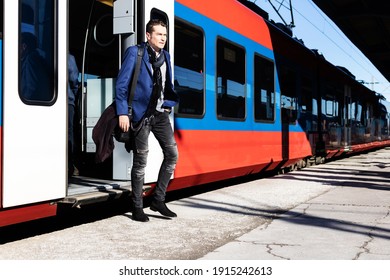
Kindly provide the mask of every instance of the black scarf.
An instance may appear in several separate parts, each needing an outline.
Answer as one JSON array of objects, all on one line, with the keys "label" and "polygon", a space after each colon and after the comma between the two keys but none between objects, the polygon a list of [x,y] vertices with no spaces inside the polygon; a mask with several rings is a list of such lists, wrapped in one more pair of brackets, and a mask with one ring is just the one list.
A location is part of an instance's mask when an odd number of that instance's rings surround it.
[{"label": "black scarf", "polygon": [[148,110],[148,116],[154,113],[155,110],[157,105],[157,102],[161,94],[162,88],[162,76],[160,68],[163,64],[165,61],[165,56],[163,51],[161,50],[160,54],[157,58],[156,53],[151,47],[148,43],[147,48],[147,49],[149,57],[149,61],[152,65],[153,71],[153,88],[151,97]]}]

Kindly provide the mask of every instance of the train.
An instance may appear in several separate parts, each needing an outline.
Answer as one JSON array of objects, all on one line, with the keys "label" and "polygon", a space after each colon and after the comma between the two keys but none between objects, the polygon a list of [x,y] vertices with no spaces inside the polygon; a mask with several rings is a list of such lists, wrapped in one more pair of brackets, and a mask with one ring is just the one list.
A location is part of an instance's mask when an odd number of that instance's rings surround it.
[{"label": "train", "polygon": [[[290,29],[269,19],[268,14],[250,1],[242,0],[53,0],[30,0],[10,1],[0,0],[2,15],[0,34],[0,144],[0,227],[57,215],[62,206],[78,207],[125,197],[131,192],[130,172],[132,164],[132,154],[128,152],[122,143],[116,142],[112,155],[103,162],[96,162],[96,146],[92,138],[93,128],[103,111],[115,99],[115,82],[125,48],[145,41],[145,24],[151,17],[163,20],[168,25],[168,41],[166,48],[171,53],[175,88],[181,100],[170,115],[179,151],[179,161],[167,191],[177,190],[269,171],[292,169],[367,150],[390,146],[389,114],[383,103],[383,97],[360,83],[347,68],[333,65],[317,50],[307,48],[302,40],[294,38]],[[21,39],[25,31],[35,36],[39,52],[44,59],[48,70],[48,79],[40,78],[42,89],[35,94],[25,95],[23,87]],[[80,74],[80,86],[74,123],[75,131],[75,165],[80,173],[68,177],[68,66],[67,62],[69,53],[75,57]],[[151,136],[148,163],[145,180],[145,196],[149,194],[156,181],[162,155],[156,139]],[[33,65],[37,76],[41,75],[38,65]]]}]

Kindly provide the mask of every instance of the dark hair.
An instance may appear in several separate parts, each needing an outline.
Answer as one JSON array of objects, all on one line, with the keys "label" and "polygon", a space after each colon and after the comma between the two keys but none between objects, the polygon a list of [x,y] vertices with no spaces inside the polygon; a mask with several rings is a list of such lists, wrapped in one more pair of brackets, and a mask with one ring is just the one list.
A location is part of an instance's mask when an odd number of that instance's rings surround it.
[{"label": "dark hair", "polygon": [[151,33],[153,32],[154,28],[154,26],[156,26],[160,25],[166,28],[167,27],[166,23],[158,19],[152,19],[147,23],[146,28],[146,32]]}]

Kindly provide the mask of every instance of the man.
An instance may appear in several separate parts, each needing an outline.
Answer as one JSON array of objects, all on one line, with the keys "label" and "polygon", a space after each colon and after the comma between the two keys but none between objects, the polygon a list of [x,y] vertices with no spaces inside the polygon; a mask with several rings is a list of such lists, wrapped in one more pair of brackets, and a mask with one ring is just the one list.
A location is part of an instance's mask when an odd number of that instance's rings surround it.
[{"label": "man", "polygon": [[78,171],[74,164],[74,126],[75,104],[78,93],[79,87],[79,81],[78,79],[79,75],[79,71],[76,62],[75,57],[69,53],[68,56],[68,177],[72,177],[74,175],[78,175]]},{"label": "man", "polygon": [[38,45],[36,36],[34,34],[27,32],[23,32],[21,35],[20,53],[21,57],[21,94],[26,101],[51,101],[53,94],[50,89],[51,81],[46,63],[44,59],[38,51]]},{"label": "man", "polygon": [[[154,190],[153,199],[150,206],[150,210],[157,211],[168,217],[177,217],[176,213],[168,209],[165,203],[165,197],[167,186],[175,168],[178,156],[178,151],[169,117],[172,107],[178,103],[178,97],[173,88],[172,79],[172,71],[169,53],[163,49],[167,39],[167,28],[164,22],[153,19],[147,23],[146,28],[147,42],[139,46],[145,50],[141,63],[139,75],[132,104],[132,125],[142,127],[135,133],[134,142],[134,148],[133,165],[131,173],[133,210],[132,215],[134,220],[146,223],[149,219],[143,210],[143,185],[148,153],[148,138],[151,131],[158,141],[162,149],[164,157],[158,176],[158,180]],[[138,47],[134,46],[128,48],[125,53],[121,69],[117,77],[116,90],[116,108],[119,119],[119,127],[125,132],[129,130],[131,125],[128,116],[128,102],[129,88],[136,64]]]}]

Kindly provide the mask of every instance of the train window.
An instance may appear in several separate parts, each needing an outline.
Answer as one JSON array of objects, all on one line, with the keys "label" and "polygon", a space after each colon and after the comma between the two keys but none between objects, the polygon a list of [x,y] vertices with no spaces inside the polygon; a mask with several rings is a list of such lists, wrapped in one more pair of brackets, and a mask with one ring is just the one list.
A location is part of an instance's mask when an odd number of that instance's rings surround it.
[{"label": "train window", "polygon": [[361,103],[361,102],[360,100],[357,104],[357,108],[356,121],[359,125],[363,125],[364,124],[364,120],[363,115],[364,115],[363,111],[363,107]]},{"label": "train window", "polygon": [[316,110],[318,109],[312,107],[316,106],[315,100],[313,97],[313,78],[307,74],[303,74],[300,85],[300,90],[299,113],[299,117],[298,122],[302,128],[306,131],[313,130],[313,127],[316,127],[316,117],[313,117],[313,115],[317,115]]},{"label": "train window", "polygon": [[246,115],[245,98],[245,51],[244,49],[227,42],[219,38],[217,41],[217,114],[218,118],[226,118],[240,120],[244,120]]},{"label": "train window", "polygon": [[350,114],[351,108],[350,109],[351,103],[351,97],[349,96],[345,96],[344,101],[345,99],[342,112],[343,123],[341,124],[345,125],[349,125],[350,118]]},{"label": "train window", "polygon": [[297,76],[296,72],[293,69],[286,65],[281,65],[280,75],[281,97],[281,105],[282,119],[283,123],[288,123],[295,124],[297,119],[297,113],[298,103],[297,88],[296,84]]},{"label": "train window", "polygon": [[26,104],[47,105],[51,105],[54,100],[55,86],[54,82],[55,62],[55,1],[51,0],[43,0],[39,1],[29,0],[20,0],[20,15],[19,38],[20,49],[19,52],[20,63],[19,80],[19,93],[21,98]]},{"label": "train window", "polygon": [[271,61],[261,57],[255,54],[254,61],[254,97],[255,103],[254,101],[255,121],[273,121],[275,114],[275,103],[274,80],[274,63]]},{"label": "train window", "polygon": [[[325,91],[322,94],[321,110],[324,122],[325,122],[327,127],[332,126],[334,127],[342,124],[341,117],[343,104],[342,100],[344,95],[341,87],[328,82],[324,88]],[[344,113],[348,114],[349,109]]]},{"label": "train window", "polygon": [[301,84],[300,109],[301,112],[312,112],[312,108],[313,102],[312,104],[313,94],[313,86],[312,79],[304,75],[302,77]]},{"label": "train window", "polygon": [[326,116],[334,117],[338,116],[338,103],[334,96],[328,95],[326,97],[322,99],[322,112],[324,112]]},{"label": "train window", "polygon": [[357,111],[357,101],[356,97],[352,97],[351,100],[352,100],[350,114],[350,120],[354,123],[356,120],[358,112]]},{"label": "train window", "polygon": [[174,79],[175,88],[180,98],[180,104],[175,108],[177,116],[187,116],[198,117],[203,116],[204,112],[204,41],[204,37],[202,31],[175,19],[175,46],[174,63],[175,81]]},{"label": "train window", "polygon": [[369,117],[369,106],[366,102],[362,102],[362,100],[359,105],[362,109],[361,110],[361,117],[360,121],[363,126],[367,126]]}]

